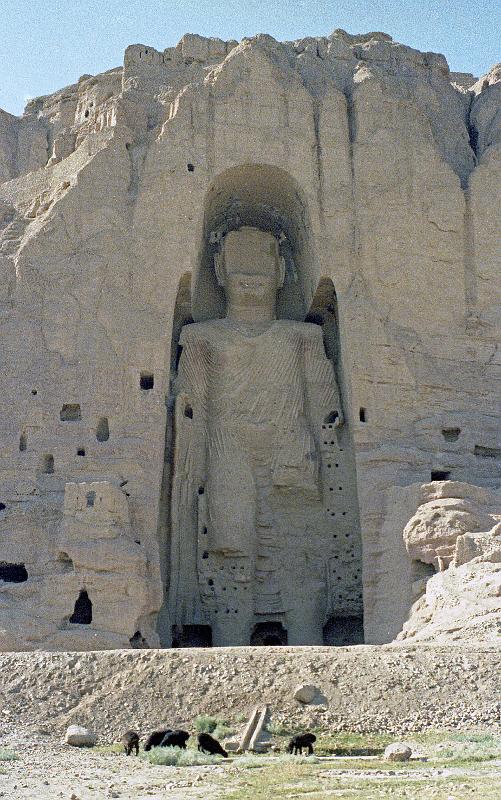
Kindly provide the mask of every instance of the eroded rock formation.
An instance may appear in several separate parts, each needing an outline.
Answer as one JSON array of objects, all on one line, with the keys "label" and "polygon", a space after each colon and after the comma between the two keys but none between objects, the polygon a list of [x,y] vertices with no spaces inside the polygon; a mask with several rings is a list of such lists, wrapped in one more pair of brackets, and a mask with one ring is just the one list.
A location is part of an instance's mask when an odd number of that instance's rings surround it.
[{"label": "eroded rock formation", "polygon": [[[174,417],[187,355],[181,348],[199,331],[225,331],[226,297],[213,267],[225,238],[247,226],[274,237],[285,280],[276,295],[276,331],[316,327],[345,412],[342,426],[326,414],[318,431],[320,402],[304,416],[324,478],[311,484],[324,498],[306,502],[288,477],[283,486],[304,516],[291,549],[285,499],[273,505],[271,527],[266,528],[267,503],[251,503],[242,489],[241,509],[258,509],[253,542],[245,542],[256,558],[266,529],[279,544],[260,566],[262,588],[290,559],[299,574],[272,606],[258,603],[258,571],[249,572],[253,643],[318,642],[321,626],[325,643],[346,644],[362,641],[362,587],[365,641],[386,642],[397,636],[410,611],[417,561],[406,550],[401,532],[422,503],[421,485],[450,478],[489,490],[501,484],[499,243],[501,92],[499,65],[482,78],[450,72],[444,56],[413,50],[380,33],[353,36],[338,30],[329,36],[281,43],[264,34],[236,43],[190,35],[162,53],[141,44],[126,49],[123,67],[81,80],[52,95],[31,101],[20,119],[0,111],[0,412],[0,647],[70,647],[133,645],[208,644],[221,639],[206,608],[189,622],[172,618],[172,587],[182,574],[171,548],[179,518],[172,513],[177,472],[172,458],[179,439]],[[449,518],[460,528],[466,511],[453,501],[443,523],[424,527],[433,562],[450,562]],[[217,583],[207,563],[224,557],[196,540],[197,581],[190,600]],[[85,498],[95,483],[111,499],[105,523],[93,509],[67,505],[74,492]],[[313,614],[293,624],[286,619],[299,594],[321,598]],[[264,498],[271,478],[253,475]],[[273,342],[270,364],[278,363],[279,340]],[[272,393],[286,379],[277,372]],[[238,617],[231,602],[221,612]],[[125,514],[118,524],[112,506]]]},{"label": "eroded rock formation", "polygon": [[416,580],[413,589],[418,597],[398,639],[442,642],[448,640],[501,642],[501,493],[462,483],[447,482],[423,486],[424,501],[404,530],[404,539],[407,551],[414,561],[433,565],[438,572],[427,579]]}]

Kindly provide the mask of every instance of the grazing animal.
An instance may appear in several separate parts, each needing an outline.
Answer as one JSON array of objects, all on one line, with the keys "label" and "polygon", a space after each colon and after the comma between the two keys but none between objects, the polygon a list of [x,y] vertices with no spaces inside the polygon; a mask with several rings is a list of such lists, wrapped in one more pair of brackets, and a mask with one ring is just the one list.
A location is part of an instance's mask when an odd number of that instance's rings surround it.
[{"label": "grazing animal", "polygon": [[136,757],[139,753],[139,735],[136,731],[132,730],[127,730],[122,737],[122,742],[124,747],[125,753],[128,757],[135,749]]},{"label": "grazing animal", "polygon": [[198,736],[198,750],[213,755],[221,755],[226,758],[228,757],[228,753],[224,750],[219,741],[207,733],[200,733]]},{"label": "grazing animal", "polygon": [[309,733],[299,734],[291,739],[287,748],[288,753],[297,755],[298,753],[302,755],[303,748],[307,748],[309,755],[313,754],[313,744],[316,740],[316,735]]},{"label": "grazing animal", "polygon": [[172,732],[172,729],[168,729],[164,728],[153,731],[148,737],[143,750],[148,751],[153,747],[161,746],[164,738],[167,734]]},{"label": "grazing animal", "polygon": [[160,744],[160,746],[165,747],[178,747],[182,749],[186,749],[186,743],[190,736],[188,732],[181,730],[173,730],[165,733],[165,735]]}]

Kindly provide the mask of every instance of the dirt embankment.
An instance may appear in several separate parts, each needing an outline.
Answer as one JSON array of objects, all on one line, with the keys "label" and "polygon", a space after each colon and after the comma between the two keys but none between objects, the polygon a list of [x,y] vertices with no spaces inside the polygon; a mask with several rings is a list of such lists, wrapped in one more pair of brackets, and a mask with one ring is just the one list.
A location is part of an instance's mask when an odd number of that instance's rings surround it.
[{"label": "dirt embankment", "polygon": [[[460,729],[497,727],[500,718],[501,652],[489,647],[367,646],[344,648],[234,648],[216,649],[109,651],[78,653],[0,653],[0,735],[5,736],[12,727],[60,736],[70,722],[87,725],[97,732],[102,743],[116,740],[126,728],[135,727],[143,733],[162,722],[192,730],[195,718],[204,712],[234,723],[249,714],[254,705],[268,703],[272,720],[298,728],[317,726],[334,731],[342,730],[399,733],[429,728]],[[294,689],[302,682],[316,685],[319,691],[314,703],[304,706],[293,698]]]}]

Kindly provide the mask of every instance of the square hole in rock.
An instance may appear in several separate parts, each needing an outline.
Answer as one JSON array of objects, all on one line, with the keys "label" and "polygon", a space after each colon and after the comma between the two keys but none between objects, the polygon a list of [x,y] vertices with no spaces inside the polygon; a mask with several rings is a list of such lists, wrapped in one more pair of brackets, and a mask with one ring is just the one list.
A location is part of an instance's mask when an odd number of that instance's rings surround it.
[{"label": "square hole in rock", "polygon": [[81,409],[79,404],[63,404],[60,413],[60,421],[81,421]]},{"label": "square hole in rock", "polygon": [[154,377],[153,373],[149,372],[140,372],[140,389],[147,391],[152,390],[154,386]]}]

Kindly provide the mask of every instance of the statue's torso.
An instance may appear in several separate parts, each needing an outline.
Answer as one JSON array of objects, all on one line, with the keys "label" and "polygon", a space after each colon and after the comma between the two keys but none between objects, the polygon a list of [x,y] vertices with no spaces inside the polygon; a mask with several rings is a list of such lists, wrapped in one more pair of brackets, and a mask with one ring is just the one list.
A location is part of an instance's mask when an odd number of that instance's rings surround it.
[{"label": "statue's torso", "polygon": [[184,342],[191,346],[187,350],[202,349],[204,355],[208,421],[209,425],[228,428],[248,429],[252,432],[256,427],[263,428],[283,429],[292,424],[297,426],[304,416],[304,384],[302,360],[302,341],[305,335],[312,335],[311,325],[284,320],[273,321],[265,330],[243,330],[226,320],[216,320],[208,322],[190,325],[184,331]]}]

